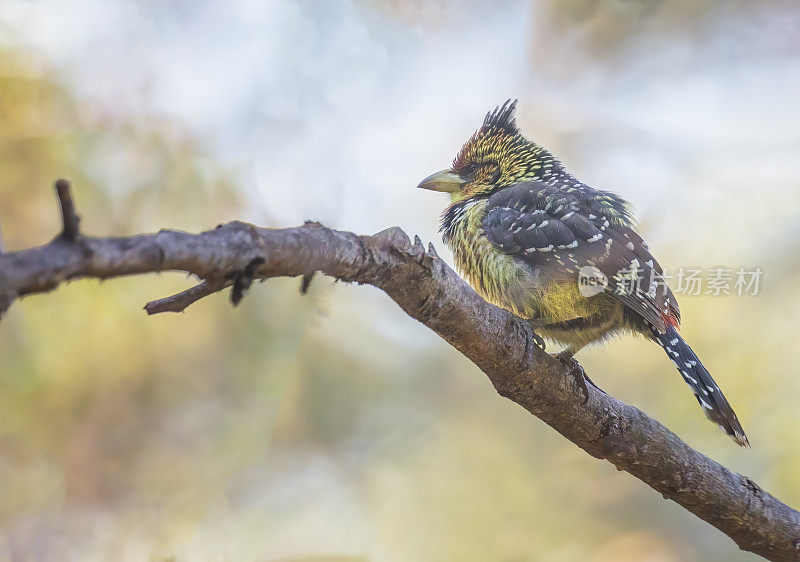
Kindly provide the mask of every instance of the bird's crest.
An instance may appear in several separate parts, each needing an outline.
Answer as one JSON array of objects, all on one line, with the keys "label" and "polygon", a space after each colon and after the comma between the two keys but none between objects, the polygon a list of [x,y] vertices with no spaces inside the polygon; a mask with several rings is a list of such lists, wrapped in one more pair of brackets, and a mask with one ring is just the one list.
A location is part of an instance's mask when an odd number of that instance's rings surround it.
[{"label": "bird's crest", "polygon": [[515,121],[515,112],[518,100],[511,100],[509,99],[501,106],[496,107],[494,111],[489,112],[486,116],[483,123],[482,129],[486,129],[493,128],[500,129],[510,135],[517,135],[520,131]]},{"label": "bird's crest", "polygon": [[524,140],[516,123],[514,115],[518,101],[510,99],[487,114],[481,126],[463,146],[454,160],[453,169],[458,171],[471,162],[475,160],[477,153],[500,151],[500,145],[506,143],[509,139]]}]

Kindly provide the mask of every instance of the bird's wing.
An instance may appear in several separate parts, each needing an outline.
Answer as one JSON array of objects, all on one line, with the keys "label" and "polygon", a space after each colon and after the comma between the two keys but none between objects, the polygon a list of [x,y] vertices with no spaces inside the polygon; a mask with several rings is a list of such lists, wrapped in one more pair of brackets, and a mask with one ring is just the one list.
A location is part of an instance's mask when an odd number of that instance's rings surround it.
[{"label": "bird's wing", "polygon": [[594,267],[605,276],[608,282],[605,291],[637,313],[660,332],[664,332],[667,323],[677,324],[679,317],[677,302],[663,280],[661,267],[650,253],[646,244],[636,232],[621,199],[612,200],[613,195],[605,192],[566,191],[534,181],[509,186],[492,195],[487,202],[487,212],[482,225],[487,236],[503,253],[511,255],[536,270],[548,280],[579,282],[579,273],[583,267]]}]

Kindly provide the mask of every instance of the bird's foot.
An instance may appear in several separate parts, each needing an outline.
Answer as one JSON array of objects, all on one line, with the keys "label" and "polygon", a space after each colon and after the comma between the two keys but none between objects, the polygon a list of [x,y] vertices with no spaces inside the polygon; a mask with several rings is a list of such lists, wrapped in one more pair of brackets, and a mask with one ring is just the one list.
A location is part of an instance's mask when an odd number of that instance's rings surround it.
[{"label": "bird's foot", "polygon": [[530,369],[533,362],[534,345],[544,351],[546,346],[543,338],[535,332],[530,325],[523,325],[526,347],[524,361],[525,359],[524,370],[526,371]]},{"label": "bird's foot", "polygon": [[545,340],[538,334],[535,331],[531,330],[530,334],[529,344],[531,343],[530,340],[538,347],[545,352],[546,348]]},{"label": "bird's foot", "polygon": [[583,396],[582,404],[587,404],[589,397],[589,391],[587,383],[599,391],[606,393],[601,389],[590,379],[581,365],[574,357],[572,352],[569,349],[553,356],[570,369],[569,375],[573,377]]}]

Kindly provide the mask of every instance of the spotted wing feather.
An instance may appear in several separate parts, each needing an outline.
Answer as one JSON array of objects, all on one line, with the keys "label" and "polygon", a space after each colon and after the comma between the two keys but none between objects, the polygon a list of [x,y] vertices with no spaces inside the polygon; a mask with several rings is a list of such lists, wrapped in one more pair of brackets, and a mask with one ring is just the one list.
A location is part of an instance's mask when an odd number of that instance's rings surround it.
[{"label": "spotted wing feather", "polygon": [[661,268],[623,210],[598,214],[610,208],[624,207],[624,202],[611,205],[605,194],[588,188],[566,191],[532,180],[506,188],[489,197],[487,214],[483,222],[484,231],[503,253],[509,254],[553,279],[578,281],[578,270],[584,266],[593,266],[600,270],[610,281],[606,291],[637,313],[660,332],[664,332],[669,316],[679,319],[677,302],[663,280]]}]

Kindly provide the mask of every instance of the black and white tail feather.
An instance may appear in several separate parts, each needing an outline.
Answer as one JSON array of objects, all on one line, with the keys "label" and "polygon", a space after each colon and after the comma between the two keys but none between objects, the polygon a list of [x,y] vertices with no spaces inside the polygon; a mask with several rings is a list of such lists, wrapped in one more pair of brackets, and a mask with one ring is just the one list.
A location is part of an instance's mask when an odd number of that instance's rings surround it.
[{"label": "black and white tail feather", "polygon": [[691,389],[707,417],[718,425],[738,444],[745,447],[751,446],[736,415],[720,389],[714,381],[709,372],[699,360],[689,345],[683,340],[674,327],[667,325],[664,334],[651,327],[654,338],[662,347],[673,362],[684,379]]}]

